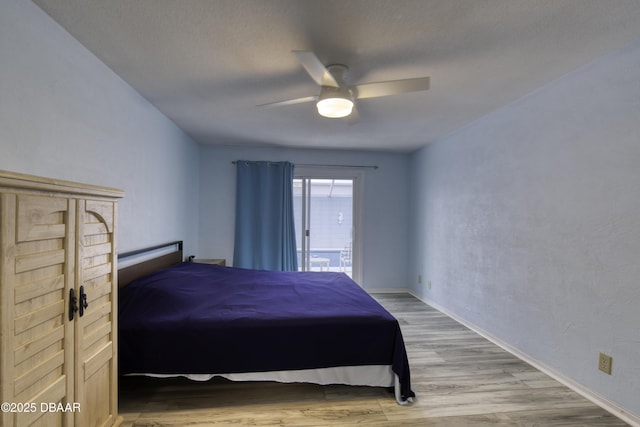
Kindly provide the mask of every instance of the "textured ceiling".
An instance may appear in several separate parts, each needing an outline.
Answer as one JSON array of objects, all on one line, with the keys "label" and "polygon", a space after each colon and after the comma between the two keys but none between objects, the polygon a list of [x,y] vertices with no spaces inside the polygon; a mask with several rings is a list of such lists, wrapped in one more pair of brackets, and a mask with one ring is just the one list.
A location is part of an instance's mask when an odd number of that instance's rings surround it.
[{"label": "textured ceiling", "polygon": [[[199,143],[380,150],[407,152],[433,142],[597,58],[640,37],[640,0],[209,0],[33,0],[38,5],[114,71]],[[359,121],[320,118],[313,103],[267,108],[259,104],[318,94],[319,89],[292,55],[291,50],[312,50],[324,64],[340,63],[349,66],[347,81],[354,83],[431,76],[430,91],[358,101]]]}]

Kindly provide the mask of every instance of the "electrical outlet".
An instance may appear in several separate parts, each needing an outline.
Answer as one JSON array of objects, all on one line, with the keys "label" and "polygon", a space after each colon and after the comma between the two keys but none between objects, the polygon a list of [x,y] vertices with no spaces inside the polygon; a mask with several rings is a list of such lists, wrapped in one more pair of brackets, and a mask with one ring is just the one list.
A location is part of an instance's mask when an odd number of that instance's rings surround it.
[{"label": "electrical outlet", "polygon": [[429,280],[427,283],[427,288],[430,289],[431,289],[432,285],[431,281]]},{"label": "electrical outlet", "polygon": [[599,370],[600,370],[610,375],[611,375],[612,365],[612,357],[608,355],[603,353],[599,353],[599,359],[598,366]]},{"label": "electrical outlet", "polygon": [[418,283],[421,284],[422,282],[422,275],[418,275]]}]

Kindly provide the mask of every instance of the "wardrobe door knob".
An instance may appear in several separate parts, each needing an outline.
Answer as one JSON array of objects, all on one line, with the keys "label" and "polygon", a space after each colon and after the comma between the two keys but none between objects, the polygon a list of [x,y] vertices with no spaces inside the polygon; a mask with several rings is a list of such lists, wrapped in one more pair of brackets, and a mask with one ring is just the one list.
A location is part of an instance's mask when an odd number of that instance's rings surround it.
[{"label": "wardrobe door knob", "polygon": [[80,300],[79,315],[81,318],[84,314],[85,309],[88,307],[87,296],[85,292],[84,293],[84,288],[82,285],[80,288]]},{"label": "wardrobe door knob", "polygon": [[77,298],[75,293],[75,289],[71,287],[69,294],[69,319],[71,322],[74,318],[75,314],[78,310]]}]

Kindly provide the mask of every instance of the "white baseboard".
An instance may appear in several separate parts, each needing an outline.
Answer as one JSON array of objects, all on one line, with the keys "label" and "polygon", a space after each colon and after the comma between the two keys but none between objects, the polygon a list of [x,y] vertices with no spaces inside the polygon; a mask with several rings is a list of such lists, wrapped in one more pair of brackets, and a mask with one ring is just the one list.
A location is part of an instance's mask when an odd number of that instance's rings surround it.
[{"label": "white baseboard", "polygon": [[409,295],[415,296],[411,289],[407,288],[374,288],[372,289],[365,289],[368,293],[373,294],[379,293],[382,294],[411,294]]},{"label": "white baseboard", "polygon": [[[422,298],[414,293],[413,290],[408,289],[407,292],[421,301],[448,316],[502,348],[506,351],[538,369],[579,394],[610,413],[635,427],[640,427],[640,416],[632,413],[591,390],[579,383],[567,377],[505,342],[482,329],[451,312],[445,308],[430,300]],[[396,289],[396,294],[404,290]],[[376,290],[375,292],[383,292]]]}]

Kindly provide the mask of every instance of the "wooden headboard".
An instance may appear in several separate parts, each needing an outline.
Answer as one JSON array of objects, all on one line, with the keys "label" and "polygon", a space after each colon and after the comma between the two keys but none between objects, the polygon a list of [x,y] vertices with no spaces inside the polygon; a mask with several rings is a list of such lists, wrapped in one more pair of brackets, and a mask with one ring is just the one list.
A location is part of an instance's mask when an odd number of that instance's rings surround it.
[{"label": "wooden headboard", "polygon": [[[118,270],[118,286],[123,287],[138,278],[151,273],[157,270],[183,262],[183,241],[173,241],[168,243],[132,251],[119,254],[118,257],[119,262],[136,257],[144,258],[146,254],[151,255],[155,252],[162,252],[157,256],[123,268]],[[172,246],[175,250],[167,254],[166,250],[171,250]],[[164,251],[160,250],[167,249]]]}]

